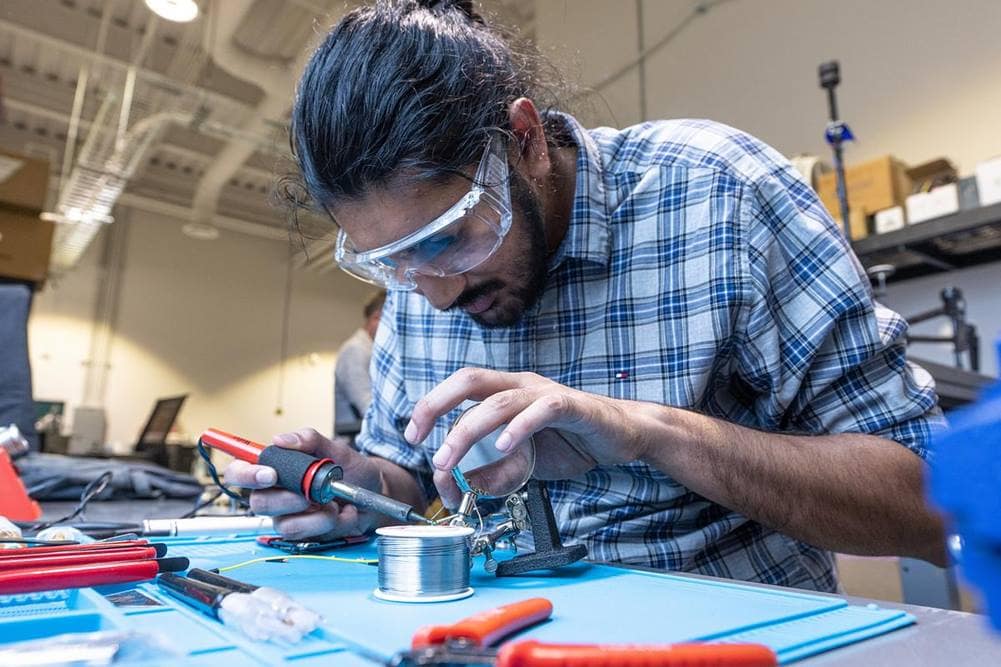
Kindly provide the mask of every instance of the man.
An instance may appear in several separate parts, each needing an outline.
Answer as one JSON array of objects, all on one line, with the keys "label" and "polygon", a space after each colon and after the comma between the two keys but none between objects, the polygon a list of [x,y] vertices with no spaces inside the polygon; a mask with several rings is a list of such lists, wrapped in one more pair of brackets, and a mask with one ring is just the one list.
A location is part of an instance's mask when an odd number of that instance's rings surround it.
[{"label": "man", "polygon": [[372,342],[379,324],[382,308],[385,301],[385,291],[381,290],[367,301],[363,309],[364,323],[338,350],[334,374],[334,435],[353,436],[357,434],[361,421],[371,401],[371,381],[369,370],[372,353]]},{"label": "man", "polygon": [[[373,400],[354,453],[307,430],[275,437],[276,444],[330,456],[344,464],[347,479],[422,507],[438,491],[448,505],[457,497],[448,472],[476,440],[506,424],[496,446],[503,451],[520,446],[534,433],[537,453],[536,477],[547,479],[562,537],[586,544],[593,558],[824,590],[837,588],[830,551],[912,555],[943,563],[942,527],[922,502],[923,461],[930,432],[940,419],[930,375],[904,361],[904,321],[873,301],[864,273],[815,195],[778,153],[743,133],[706,121],[659,122],[621,130],[584,130],[571,116],[548,110],[527,60],[463,2],[407,1],[354,10],[333,28],[302,75],[292,115],[293,144],[308,192],[342,227],[336,255],[343,269],[391,289],[375,344]],[[279,531],[290,536],[364,534],[386,521],[349,506],[310,507],[296,495],[272,488],[274,471],[237,462],[226,473],[238,484],[262,489],[251,496],[254,510],[275,515]],[[479,402],[450,433],[454,418],[474,400]]]}]

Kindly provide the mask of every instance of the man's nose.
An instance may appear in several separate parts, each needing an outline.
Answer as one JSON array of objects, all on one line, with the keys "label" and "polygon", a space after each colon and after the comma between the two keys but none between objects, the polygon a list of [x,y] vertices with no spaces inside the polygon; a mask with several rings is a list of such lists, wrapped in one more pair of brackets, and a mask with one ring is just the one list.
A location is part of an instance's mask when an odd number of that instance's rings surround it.
[{"label": "man's nose", "polygon": [[416,291],[424,296],[436,310],[446,310],[453,305],[465,288],[467,279],[462,275],[443,277],[416,274],[412,277],[416,285]]}]

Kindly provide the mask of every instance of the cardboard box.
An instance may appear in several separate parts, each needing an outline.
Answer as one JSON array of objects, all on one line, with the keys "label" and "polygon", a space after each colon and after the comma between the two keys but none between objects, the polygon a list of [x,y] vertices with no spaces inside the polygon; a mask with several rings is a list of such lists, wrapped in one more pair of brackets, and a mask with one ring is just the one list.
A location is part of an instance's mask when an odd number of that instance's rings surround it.
[{"label": "cardboard box", "polygon": [[41,220],[37,213],[28,213],[14,209],[7,209],[0,207],[0,277],[43,283],[48,273],[54,227],[54,222]]},{"label": "cardboard box", "polygon": [[[845,172],[849,206],[852,211],[859,209],[867,215],[898,205],[903,205],[906,198],[911,191],[911,182],[905,165],[891,156],[887,155],[866,162],[848,167]],[[834,219],[840,218],[835,172],[822,175],[819,180],[818,195]]]},{"label": "cardboard box", "polygon": [[[870,232],[869,227],[869,217],[864,210],[857,208],[851,208],[849,214],[850,221],[849,230],[850,240],[859,240],[868,236]],[[836,216],[832,216],[834,221],[838,228],[844,230],[840,217]]]},{"label": "cardboard box", "polygon": [[896,206],[891,208],[880,211],[875,214],[874,229],[876,234],[881,234],[904,228],[906,224],[906,216],[903,206]]},{"label": "cardboard box", "polygon": [[975,167],[975,175],[979,197],[980,205],[985,206],[996,203],[1001,202],[1001,157],[980,163]]},{"label": "cardboard box", "polygon": [[959,211],[959,191],[956,182],[933,189],[929,192],[915,194],[908,197],[906,203],[907,219],[912,224],[918,223],[952,214]]},{"label": "cardboard box", "polygon": [[0,150],[0,205],[39,212],[44,209],[48,192],[49,162],[2,150]]}]

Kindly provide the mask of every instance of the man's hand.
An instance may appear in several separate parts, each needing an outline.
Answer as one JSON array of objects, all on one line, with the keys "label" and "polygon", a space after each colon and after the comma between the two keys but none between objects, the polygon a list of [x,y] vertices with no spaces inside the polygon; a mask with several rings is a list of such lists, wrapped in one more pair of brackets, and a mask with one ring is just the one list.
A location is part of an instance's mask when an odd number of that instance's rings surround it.
[{"label": "man's hand", "polygon": [[[251,509],[258,514],[274,516],[276,529],[285,538],[294,540],[314,537],[328,539],[349,535],[360,535],[381,524],[381,518],[369,512],[361,511],[349,504],[330,503],[322,506],[312,504],[302,496],[283,489],[273,488],[277,480],[275,470],[269,467],[251,464],[237,459],[231,462],[225,470],[226,481],[240,487],[256,489],[251,496]],[[304,429],[291,433],[274,436],[272,444],[331,459],[343,468],[345,481],[379,492],[383,492],[379,467],[372,460],[356,451],[342,441],[328,439],[313,429]]]},{"label": "man's hand", "polygon": [[433,458],[435,483],[446,505],[454,506],[459,497],[450,472],[474,444],[500,427],[506,425],[496,442],[497,449],[505,453],[523,445],[533,436],[537,446],[535,476],[540,479],[564,479],[578,476],[597,466],[632,462],[642,457],[645,444],[627,414],[627,402],[575,390],[533,373],[510,373],[484,369],[463,368],[442,382],[417,403],[404,437],[414,445],[424,440],[431,431],[436,420],[466,400],[479,401],[450,432]]}]

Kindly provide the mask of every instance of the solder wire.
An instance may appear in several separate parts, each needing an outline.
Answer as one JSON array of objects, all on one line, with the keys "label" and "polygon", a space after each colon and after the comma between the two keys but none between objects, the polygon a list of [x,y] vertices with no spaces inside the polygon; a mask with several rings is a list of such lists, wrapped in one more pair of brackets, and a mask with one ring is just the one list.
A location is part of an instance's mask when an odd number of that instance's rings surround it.
[{"label": "solder wire", "polygon": [[395,596],[415,598],[443,596],[459,594],[469,589],[470,575],[470,547],[467,535],[411,536],[394,536],[380,535],[378,544],[379,558],[378,584],[381,591]]}]

